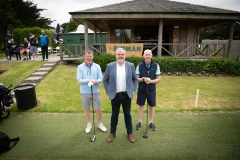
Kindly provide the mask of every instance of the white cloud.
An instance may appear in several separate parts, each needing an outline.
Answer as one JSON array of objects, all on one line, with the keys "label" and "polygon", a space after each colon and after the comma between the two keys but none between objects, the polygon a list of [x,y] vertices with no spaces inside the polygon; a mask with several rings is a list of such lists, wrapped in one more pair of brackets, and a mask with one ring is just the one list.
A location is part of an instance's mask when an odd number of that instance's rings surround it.
[{"label": "white cloud", "polygon": [[56,1],[50,0],[32,0],[32,1],[35,5],[36,3],[38,8],[47,9],[47,10],[42,11],[41,14],[42,17],[51,18],[51,20],[56,20],[50,25],[54,27],[57,26],[57,23],[61,24],[64,23],[69,22],[71,16],[69,13],[69,12],[78,11],[95,7],[98,7],[111,4],[127,1],[125,0],[113,0],[115,1],[109,0],[104,0],[106,1],[98,0],[60,0]]}]

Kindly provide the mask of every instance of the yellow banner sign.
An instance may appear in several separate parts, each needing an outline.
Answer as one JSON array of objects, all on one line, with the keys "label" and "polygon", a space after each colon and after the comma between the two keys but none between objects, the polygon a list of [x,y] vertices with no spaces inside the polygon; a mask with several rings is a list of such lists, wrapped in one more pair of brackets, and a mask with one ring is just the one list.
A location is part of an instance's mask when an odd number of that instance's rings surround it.
[{"label": "yellow banner sign", "polygon": [[126,57],[133,56],[135,56],[142,57],[143,49],[143,43],[110,43],[112,44],[108,43],[106,45],[106,50],[107,54],[114,54],[115,56],[116,52],[115,52],[117,48],[123,48],[126,52]]}]

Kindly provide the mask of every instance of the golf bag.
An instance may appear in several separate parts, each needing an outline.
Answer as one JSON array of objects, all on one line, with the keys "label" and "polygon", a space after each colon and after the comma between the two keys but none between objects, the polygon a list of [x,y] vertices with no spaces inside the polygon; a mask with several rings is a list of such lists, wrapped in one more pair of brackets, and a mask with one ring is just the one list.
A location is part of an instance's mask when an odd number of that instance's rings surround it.
[{"label": "golf bag", "polygon": [[[0,154],[10,150],[16,145],[19,140],[19,137],[12,139],[10,139],[8,135],[0,131]],[[12,146],[11,147],[10,142],[14,142]]]},{"label": "golf bag", "polygon": [[3,84],[0,83],[0,118],[7,118],[10,114],[10,110],[7,108],[5,107],[9,107],[12,103],[14,103],[13,99],[11,95],[11,91],[13,90],[9,89],[10,88],[12,87],[11,83],[8,87],[4,87]]}]

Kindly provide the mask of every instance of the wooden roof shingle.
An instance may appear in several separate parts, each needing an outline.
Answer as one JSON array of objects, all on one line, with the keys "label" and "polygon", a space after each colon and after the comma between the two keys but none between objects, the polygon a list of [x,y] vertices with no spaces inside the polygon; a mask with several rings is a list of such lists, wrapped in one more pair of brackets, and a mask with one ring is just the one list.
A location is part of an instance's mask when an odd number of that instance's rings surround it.
[{"label": "wooden roof shingle", "polygon": [[128,12],[135,13],[198,13],[205,14],[203,13],[210,14],[240,14],[240,12],[224,9],[210,7],[206,6],[190,4],[188,3],[178,2],[166,0],[132,0],[134,1],[130,1],[119,3],[113,4],[100,7],[97,7],[89,9],[74,12],[70,12],[70,14],[81,13],[130,13]]}]

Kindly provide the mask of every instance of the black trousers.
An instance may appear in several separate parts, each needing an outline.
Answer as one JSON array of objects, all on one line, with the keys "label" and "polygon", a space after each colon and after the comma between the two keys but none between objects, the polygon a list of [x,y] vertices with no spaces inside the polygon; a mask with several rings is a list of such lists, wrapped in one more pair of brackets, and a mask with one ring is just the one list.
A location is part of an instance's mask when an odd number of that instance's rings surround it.
[{"label": "black trousers", "polygon": [[118,118],[120,109],[121,104],[123,108],[123,110],[125,123],[126,131],[127,129],[127,134],[132,134],[132,120],[130,110],[131,112],[131,98],[129,98],[127,93],[117,93],[114,99],[111,100],[112,108],[112,112],[110,128],[110,132],[111,134],[115,134],[116,132],[118,122]]},{"label": "black trousers", "polygon": [[13,50],[14,49],[6,48],[5,52],[6,56],[6,58],[9,57],[11,52],[13,52]]},{"label": "black trousers", "polygon": [[45,60],[45,56],[46,54],[46,59],[48,59],[48,45],[44,45],[46,46],[41,46],[42,54],[42,59]]}]

